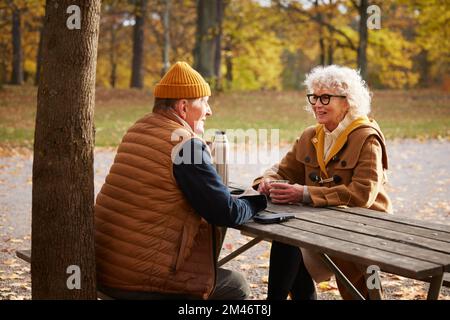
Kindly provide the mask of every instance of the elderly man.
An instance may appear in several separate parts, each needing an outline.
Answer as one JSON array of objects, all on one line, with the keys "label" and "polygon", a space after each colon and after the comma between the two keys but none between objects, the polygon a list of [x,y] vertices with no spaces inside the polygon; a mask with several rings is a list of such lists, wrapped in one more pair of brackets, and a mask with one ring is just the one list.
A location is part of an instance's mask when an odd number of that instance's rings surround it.
[{"label": "elderly man", "polygon": [[259,195],[237,198],[232,197],[213,167],[208,147],[198,135],[204,134],[204,122],[212,112],[207,100],[211,94],[210,88],[201,75],[184,62],[177,62],[164,76],[154,90],[155,101],[153,111],[139,120],[127,131],[120,144],[113,164],[96,201],[95,212],[97,275],[99,289],[112,297],[127,299],[244,299],[249,295],[248,285],[240,273],[218,268],[217,262],[223,238],[219,226],[231,226],[244,223],[267,206],[265,195]]}]

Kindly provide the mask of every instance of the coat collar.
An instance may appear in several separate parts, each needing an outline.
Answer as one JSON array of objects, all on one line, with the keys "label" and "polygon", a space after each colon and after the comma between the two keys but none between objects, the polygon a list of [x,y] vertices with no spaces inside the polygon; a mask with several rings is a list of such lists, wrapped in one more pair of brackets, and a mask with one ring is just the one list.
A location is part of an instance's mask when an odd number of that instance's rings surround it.
[{"label": "coat collar", "polygon": [[349,134],[356,129],[362,126],[371,126],[371,122],[367,116],[362,116],[354,120],[341,132],[333,146],[327,158],[324,161],[324,143],[325,129],[322,124],[318,124],[315,129],[316,133],[314,137],[310,140],[315,147],[317,160],[322,171],[328,179],[326,167],[331,158],[339,152],[346,142]]}]

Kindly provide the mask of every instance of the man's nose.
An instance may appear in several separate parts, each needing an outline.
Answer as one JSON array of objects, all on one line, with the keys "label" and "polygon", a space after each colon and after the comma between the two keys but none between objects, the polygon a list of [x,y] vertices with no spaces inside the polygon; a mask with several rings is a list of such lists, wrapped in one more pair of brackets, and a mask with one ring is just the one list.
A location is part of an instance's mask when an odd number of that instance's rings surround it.
[{"label": "man's nose", "polygon": [[209,107],[209,103],[207,106],[206,113],[207,116],[211,116],[212,115],[212,111],[210,105]]}]

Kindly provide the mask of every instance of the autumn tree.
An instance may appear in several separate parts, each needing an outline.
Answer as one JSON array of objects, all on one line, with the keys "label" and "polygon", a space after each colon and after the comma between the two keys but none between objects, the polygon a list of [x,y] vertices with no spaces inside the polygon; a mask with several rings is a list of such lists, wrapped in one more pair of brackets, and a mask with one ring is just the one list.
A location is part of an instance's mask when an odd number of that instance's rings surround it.
[{"label": "autumn tree", "polygon": [[367,53],[368,33],[367,22],[368,16],[367,12],[368,4],[368,0],[360,0],[358,5],[354,0],[353,4],[357,7],[359,14],[359,27],[358,31],[359,35],[359,42],[357,56],[357,64],[360,70],[361,75],[363,79],[367,79]]},{"label": "autumn tree", "polygon": [[417,23],[412,30],[415,30],[416,34],[414,41],[420,49],[419,59],[421,76],[423,80],[422,84],[428,85],[443,82],[447,89],[450,90],[450,22],[450,2],[441,0],[417,0],[413,2],[409,1],[399,1],[409,7],[411,15]]},{"label": "autumn tree", "polygon": [[7,0],[0,3],[0,82],[9,82],[13,84],[20,84],[36,77],[37,66],[38,62],[38,48],[40,33],[44,11],[44,0]]},{"label": "autumn tree", "polygon": [[94,200],[93,161],[94,135],[95,69],[100,16],[100,0],[47,0],[44,27],[44,35],[42,50],[42,67],[38,95],[34,145],[32,207],[32,256],[31,266],[33,299],[96,299],[96,294],[93,210]]},{"label": "autumn tree", "polygon": [[194,67],[206,78],[210,80],[216,80],[215,67],[215,61],[216,51],[221,49],[217,47],[216,35],[217,36],[220,28],[219,25],[219,20],[218,9],[220,0],[197,0],[197,22],[196,43],[194,51]]},{"label": "autumn tree", "polygon": [[225,7],[223,28],[224,46],[226,72],[225,77],[227,81],[226,85],[227,89],[242,90],[269,89],[279,89],[281,86],[280,76],[282,71],[282,65],[281,56],[283,49],[283,42],[278,36],[276,27],[282,24],[282,17],[274,14],[272,8],[268,7],[263,7],[255,1],[248,1],[230,0]]},{"label": "autumn tree", "polygon": [[[171,61],[185,60],[192,64],[193,58],[192,54],[195,42],[196,22],[196,0],[152,0],[151,10],[149,10],[149,27],[151,31],[149,41],[150,42],[154,41],[156,49],[159,53],[162,60],[152,59],[154,64],[156,62],[160,69],[159,77],[167,71],[170,66]],[[149,65],[149,68],[155,69],[155,67]],[[154,72],[152,69],[148,72]]]},{"label": "autumn tree", "polygon": [[134,21],[135,21],[133,33],[133,50],[132,59],[131,80],[130,87],[135,88],[143,88],[143,73],[144,51],[144,30],[147,12],[147,0],[135,0],[135,10]]}]

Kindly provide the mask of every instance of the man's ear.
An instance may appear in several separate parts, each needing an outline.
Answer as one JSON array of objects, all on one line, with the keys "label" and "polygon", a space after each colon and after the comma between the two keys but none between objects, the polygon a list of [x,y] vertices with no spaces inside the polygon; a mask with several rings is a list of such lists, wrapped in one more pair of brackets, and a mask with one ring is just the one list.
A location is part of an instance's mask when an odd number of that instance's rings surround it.
[{"label": "man's ear", "polygon": [[179,116],[184,120],[185,120],[187,115],[188,101],[185,99],[181,99],[177,101],[174,108],[178,116]]}]

